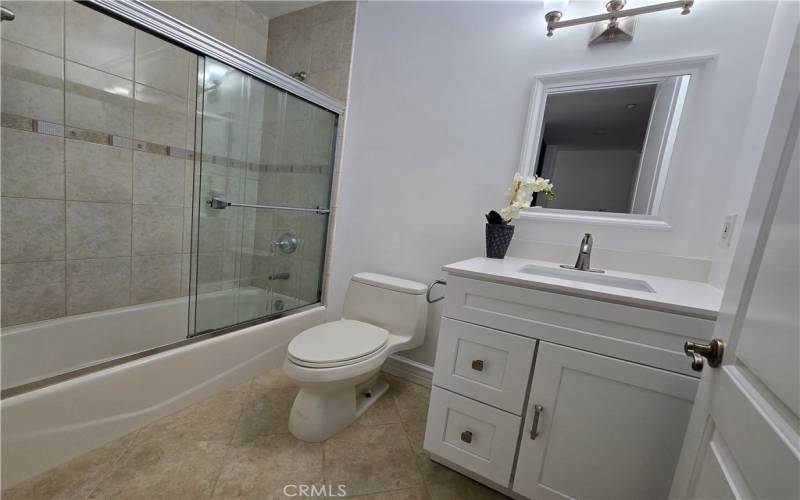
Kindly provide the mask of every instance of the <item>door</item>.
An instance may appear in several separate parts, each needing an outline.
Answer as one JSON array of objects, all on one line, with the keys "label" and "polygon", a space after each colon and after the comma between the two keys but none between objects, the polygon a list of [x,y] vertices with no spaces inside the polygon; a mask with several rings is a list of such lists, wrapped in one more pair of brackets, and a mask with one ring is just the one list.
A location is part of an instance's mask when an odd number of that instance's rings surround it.
[{"label": "door", "polygon": [[634,363],[540,341],[534,373],[527,417],[523,429],[513,487],[514,491],[528,498],[584,498],[649,499],[666,498],[680,451],[680,440],[674,440],[685,432],[698,382],[695,378]]},{"label": "door", "polygon": [[[789,25],[795,36],[793,49],[788,42],[784,49],[789,62],[763,149],[757,179],[734,258],[714,336],[726,343],[722,364],[715,368],[705,365],[671,492],[671,498],[749,498],[800,499],[800,434],[798,430],[800,379],[800,321],[798,314],[800,275],[798,264],[800,245],[798,240],[800,183],[798,147],[798,64],[797,11]],[[756,106],[760,113],[768,112]]]}]

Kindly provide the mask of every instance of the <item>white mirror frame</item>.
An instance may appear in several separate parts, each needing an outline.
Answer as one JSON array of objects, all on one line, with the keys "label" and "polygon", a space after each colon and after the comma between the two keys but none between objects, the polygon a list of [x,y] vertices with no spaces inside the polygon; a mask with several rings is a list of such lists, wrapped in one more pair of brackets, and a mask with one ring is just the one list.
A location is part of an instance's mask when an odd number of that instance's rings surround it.
[{"label": "white mirror frame", "polygon": [[[548,95],[588,88],[598,88],[655,82],[667,77],[679,75],[689,75],[690,79],[685,102],[684,109],[692,105],[693,96],[698,85],[698,76],[708,64],[716,59],[718,55],[705,55],[693,57],[657,61],[645,63],[572,71],[538,76],[534,79],[518,172],[524,176],[531,176],[535,174],[535,164],[538,157],[543,129],[542,124]],[[657,214],[634,214],[597,212],[536,207],[531,207],[521,211],[521,218],[529,220],[546,220],[667,230],[671,229],[671,225]],[[674,143],[679,143],[681,133],[678,125]],[[671,170],[669,158],[664,166],[668,176]]]}]

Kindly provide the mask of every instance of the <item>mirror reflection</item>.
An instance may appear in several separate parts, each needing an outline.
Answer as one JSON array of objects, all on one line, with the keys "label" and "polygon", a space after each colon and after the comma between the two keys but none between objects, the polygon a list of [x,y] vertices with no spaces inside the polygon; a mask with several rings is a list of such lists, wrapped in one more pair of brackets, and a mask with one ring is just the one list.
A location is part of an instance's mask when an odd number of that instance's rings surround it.
[{"label": "mirror reflection", "polygon": [[660,79],[572,89],[550,89],[547,94],[541,129],[541,140],[536,165],[536,174],[549,179],[558,187],[557,198],[549,200],[542,196],[534,198],[532,206],[560,209],[653,215],[657,214],[690,77],[685,74]]}]

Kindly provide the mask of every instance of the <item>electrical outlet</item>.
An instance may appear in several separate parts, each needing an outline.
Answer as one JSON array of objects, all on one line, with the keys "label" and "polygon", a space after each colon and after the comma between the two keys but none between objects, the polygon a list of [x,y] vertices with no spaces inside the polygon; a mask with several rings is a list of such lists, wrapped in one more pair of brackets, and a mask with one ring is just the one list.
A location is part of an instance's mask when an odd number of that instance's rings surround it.
[{"label": "electrical outlet", "polygon": [[737,218],[737,214],[732,214],[725,217],[720,237],[720,246],[725,248],[729,247]]}]

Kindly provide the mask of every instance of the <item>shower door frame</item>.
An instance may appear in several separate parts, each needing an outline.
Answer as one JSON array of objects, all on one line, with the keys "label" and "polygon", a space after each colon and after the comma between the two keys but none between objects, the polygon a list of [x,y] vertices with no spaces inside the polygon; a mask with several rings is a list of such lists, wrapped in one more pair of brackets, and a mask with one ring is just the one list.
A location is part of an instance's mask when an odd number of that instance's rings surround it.
[{"label": "shower door frame", "polygon": [[[334,169],[331,180],[331,205],[335,192],[336,176],[335,159],[339,151],[338,130],[345,107],[343,102],[299,81],[259,60],[139,0],[75,0],[76,2],[191,51],[201,57],[209,57],[232,67],[246,74],[306,101],[336,114],[335,137],[333,153]],[[248,327],[319,307],[324,303],[325,295],[324,277],[321,281],[321,301],[278,313],[196,335],[191,337],[187,327],[187,338],[171,343],[127,354],[31,382],[0,390],[0,399],[5,399],[156,354],[205,340]],[[334,210],[329,210],[326,234],[326,249],[331,236],[333,226]],[[325,277],[329,252],[325,249],[321,274]],[[201,155],[195,155],[196,163]],[[193,199],[193,219],[195,206]]]}]

